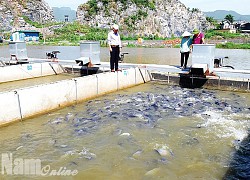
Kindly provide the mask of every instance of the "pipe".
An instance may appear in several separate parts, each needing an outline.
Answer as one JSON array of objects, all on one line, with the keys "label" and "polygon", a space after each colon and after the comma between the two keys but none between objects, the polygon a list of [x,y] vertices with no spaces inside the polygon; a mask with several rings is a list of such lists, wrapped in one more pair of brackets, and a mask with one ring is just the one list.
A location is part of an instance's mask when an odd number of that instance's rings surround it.
[{"label": "pipe", "polygon": [[50,62],[49,64],[50,66],[56,75],[58,75],[53,66]]},{"label": "pipe", "polygon": [[146,83],[145,79],[142,73],[140,68],[138,68],[139,71],[141,75],[144,82],[145,83]]},{"label": "pipe", "polygon": [[136,70],[136,69],[134,69],[135,71],[135,85],[137,81]]},{"label": "pipe", "polygon": [[117,81],[117,92],[119,89],[119,83],[118,72],[116,73]]},{"label": "pipe", "polygon": [[247,89],[249,92],[250,88],[250,79],[248,79],[248,87]]},{"label": "pipe", "polygon": [[41,75],[40,73],[41,77],[43,72],[42,71],[42,62],[41,64]]},{"label": "pipe", "polygon": [[220,77],[219,75],[218,84],[218,89],[220,89]]},{"label": "pipe", "polygon": [[96,74],[97,84],[97,96],[99,93],[99,85],[98,87],[99,83],[98,80],[98,76]]},{"label": "pipe", "polygon": [[168,74],[168,85],[170,82],[169,71]]},{"label": "pipe", "polygon": [[20,117],[21,122],[23,118],[22,113],[20,99],[19,95],[16,90],[15,92],[14,90],[14,94],[18,95],[17,96],[18,104],[20,116]]},{"label": "pipe", "polygon": [[66,72],[66,71],[64,67],[60,64],[59,65],[59,66],[62,70],[65,74]]},{"label": "pipe", "polygon": [[74,79],[75,85],[75,92],[76,94],[75,101],[77,105],[78,97],[77,96],[78,92],[77,89],[78,91],[77,86],[77,79]]}]

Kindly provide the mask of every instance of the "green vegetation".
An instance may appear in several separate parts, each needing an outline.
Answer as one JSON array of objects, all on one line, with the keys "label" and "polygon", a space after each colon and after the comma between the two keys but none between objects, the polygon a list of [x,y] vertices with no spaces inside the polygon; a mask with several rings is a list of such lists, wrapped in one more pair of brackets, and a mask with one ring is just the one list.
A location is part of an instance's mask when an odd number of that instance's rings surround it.
[{"label": "green vegetation", "polygon": [[232,42],[228,42],[226,43],[216,44],[216,48],[229,49],[250,49],[250,44],[249,43],[247,44],[237,44]]},{"label": "green vegetation", "polygon": [[146,0],[132,0],[132,3],[133,1],[136,5],[140,7],[141,6],[145,7],[149,7],[153,8],[154,6],[155,1],[154,3],[154,1]]},{"label": "green vegetation", "polygon": [[91,16],[97,13],[99,9],[98,8],[97,4],[97,0],[90,0],[87,2],[88,8],[88,10],[87,8],[89,16]]},{"label": "green vegetation", "polygon": [[197,8],[192,8],[191,12],[193,13],[201,11]]},{"label": "green vegetation", "polygon": [[229,14],[227,15],[226,15],[224,19],[229,21],[231,23],[235,22],[234,21],[234,17],[230,14]]},{"label": "green vegetation", "polygon": [[[131,2],[135,3],[137,6],[142,7],[149,7],[151,9],[155,9],[155,0],[131,0]],[[116,2],[120,1],[125,7],[128,2],[127,0],[126,0],[115,0],[115,2]],[[104,1],[102,0],[98,0],[102,2]]]},{"label": "green vegetation", "polygon": [[242,35],[239,33],[233,33],[227,32],[216,30],[208,30],[205,34],[205,38],[208,39],[229,39],[238,38],[242,38]]},{"label": "green vegetation", "polygon": [[[144,40],[165,40],[166,38],[160,37],[157,35],[149,34],[151,35],[146,36],[140,35],[142,34],[131,36],[133,35],[124,36],[122,33],[121,35],[121,39],[124,40],[138,40],[138,38],[142,38]],[[173,39],[173,38],[167,38],[169,39]],[[174,40],[175,39],[177,38],[174,38]]]},{"label": "green vegetation", "polygon": [[37,22],[32,21],[26,16],[22,16],[25,22],[37,28],[42,28],[42,24],[41,24]]},{"label": "green vegetation", "polygon": [[148,5],[148,6],[150,9],[151,10],[155,10],[156,9],[155,6],[155,0],[151,1],[150,1]]},{"label": "green vegetation", "polygon": [[[100,41],[102,46],[107,46],[107,35],[110,29],[104,29],[91,27],[84,25],[80,24],[80,23],[76,21],[72,23],[67,23],[63,24],[61,28],[54,29],[54,34],[50,36],[46,36],[45,39],[47,45],[71,45],[78,46],[80,41],[85,40]],[[122,32],[121,34],[121,39],[124,41],[131,41],[134,43],[129,43],[127,47],[165,47],[172,44],[172,46],[170,47],[179,48],[179,43],[177,42],[180,38],[176,36],[175,38],[173,34],[171,38],[163,38],[153,34],[146,36],[142,34],[135,35],[134,36],[132,32],[125,36]],[[250,49],[250,44],[244,44],[234,43],[230,42],[230,39],[244,39],[244,42],[249,42],[249,37],[238,33],[232,33],[221,31],[214,30],[210,30],[205,33],[205,39],[210,40],[208,39],[217,40],[224,40],[229,42],[227,43],[216,44],[216,48],[240,49]],[[135,43],[138,39],[138,38],[142,38],[144,40],[160,40],[159,43],[149,43],[152,41],[149,41],[146,43],[139,45]],[[135,21],[137,18],[141,18],[148,15],[142,11],[138,11],[137,16],[132,16],[131,20]],[[40,44],[44,44],[44,40],[41,32],[40,37]],[[11,34],[5,34],[5,39]],[[28,43],[31,44],[38,44],[36,43]]]},{"label": "green vegetation", "polygon": [[[62,28],[56,29],[54,31],[54,35],[49,37],[46,37],[46,41],[56,43],[69,42],[73,44],[76,44],[80,42],[78,41],[85,40],[106,40],[108,31],[107,29],[93,28],[88,27],[77,22],[73,22],[75,23],[71,23],[65,24]],[[42,42],[42,37],[41,40]]]},{"label": "green vegetation", "polygon": [[[88,12],[88,16],[91,16],[97,14],[98,10],[99,12],[98,2],[102,2],[105,7],[107,8],[108,4],[113,2],[112,1],[112,0],[89,0],[83,8]],[[146,7],[152,10],[156,9],[155,8],[155,0],[130,0],[134,3],[139,7]],[[113,0],[116,4],[118,1],[122,3],[125,9],[126,7],[127,9],[127,0]]]},{"label": "green vegetation", "polygon": [[25,8],[26,8],[27,2],[27,0],[17,0],[17,2]]},{"label": "green vegetation", "polygon": [[26,16],[22,16],[25,22],[37,28],[48,27],[52,26],[53,25],[58,25],[63,23],[58,22],[54,22],[43,24],[33,21],[32,21]]},{"label": "green vegetation", "polygon": [[219,27],[219,25],[217,21],[212,17],[206,17],[206,20],[214,26],[217,27]]},{"label": "green vegetation", "polygon": [[[69,23],[65,24],[62,28],[55,29],[54,31],[54,35],[52,36],[46,37],[46,42],[49,42],[53,44],[60,43],[65,43],[67,42],[71,44],[76,44],[80,42],[78,41],[84,40],[105,41],[106,41],[109,30],[107,29],[95,28],[80,24],[79,22],[72,22],[74,23]],[[150,35],[146,37],[138,35],[130,36],[132,35],[124,36],[121,32],[121,39],[124,40],[136,40],[140,37],[144,39],[145,40],[164,40],[164,38],[160,38],[158,35]],[[43,37],[40,37],[40,41],[43,42]]]},{"label": "green vegetation", "polygon": [[[239,33],[234,33],[226,32],[218,30],[208,30],[205,34],[205,39],[222,40],[230,40],[228,41],[235,39],[243,39],[247,42],[247,38],[248,39],[250,38],[246,35],[243,35]],[[216,48],[229,49],[250,49],[250,44],[248,43],[241,43],[228,42],[226,43],[218,43],[216,44]]]},{"label": "green vegetation", "polygon": [[141,10],[140,10],[134,15],[132,15],[126,18],[125,19],[124,23],[128,26],[128,30],[131,31],[133,31],[135,27],[136,22],[142,20],[142,19],[147,17],[148,16],[147,12],[145,12]]}]

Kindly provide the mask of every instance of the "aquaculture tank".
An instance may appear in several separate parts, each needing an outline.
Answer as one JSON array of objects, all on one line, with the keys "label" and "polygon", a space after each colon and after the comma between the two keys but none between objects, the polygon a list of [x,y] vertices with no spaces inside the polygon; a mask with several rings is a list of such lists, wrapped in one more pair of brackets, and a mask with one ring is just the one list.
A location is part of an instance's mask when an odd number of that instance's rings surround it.
[{"label": "aquaculture tank", "polygon": [[82,63],[85,64],[89,62],[90,60],[92,64],[100,64],[100,42],[96,41],[84,41],[80,43],[80,55],[81,57],[76,60],[80,60],[84,62]]},{"label": "aquaculture tank", "polygon": [[9,49],[10,57],[15,57],[17,61],[18,60],[28,60],[26,45],[26,43],[24,42],[9,42]]},{"label": "aquaculture tank", "polygon": [[201,66],[202,66],[206,65],[210,74],[213,70],[214,66],[215,48],[215,45],[213,44],[193,44],[192,61],[192,67]]},{"label": "aquaculture tank", "polygon": [[213,44],[195,44],[193,45],[192,58],[192,64],[190,68],[189,72],[183,72],[179,74],[180,78],[179,85],[184,88],[200,88],[207,82],[207,78],[206,75],[208,75],[212,73],[214,68],[215,45]]}]

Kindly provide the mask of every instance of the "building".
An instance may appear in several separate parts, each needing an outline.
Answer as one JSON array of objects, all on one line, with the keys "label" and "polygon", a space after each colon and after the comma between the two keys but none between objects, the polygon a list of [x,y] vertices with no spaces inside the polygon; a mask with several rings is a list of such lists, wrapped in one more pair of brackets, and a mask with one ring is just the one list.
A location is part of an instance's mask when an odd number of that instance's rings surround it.
[{"label": "building", "polygon": [[236,29],[234,24],[233,24],[227,20],[225,20],[221,22],[220,25],[221,26],[220,29],[226,31],[230,32],[231,33],[236,33]]},{"label": "building", "polygon": [[243,23],[245,24],[241,24],[240,28],[243,33],[250,33],[250,23]]},{"label": "building", "polygon": [[23,31],[18,31],[14,32],[11,36],[11,41],[27,41],[25,42],[30,41],[38,41],[39,39],[39,33],[38,31],[30,30],[21,30]]},{"label": "building", "polygon": [[65,22],[69,22],[69,16],[68,15],[64,15],[65,19]]}]

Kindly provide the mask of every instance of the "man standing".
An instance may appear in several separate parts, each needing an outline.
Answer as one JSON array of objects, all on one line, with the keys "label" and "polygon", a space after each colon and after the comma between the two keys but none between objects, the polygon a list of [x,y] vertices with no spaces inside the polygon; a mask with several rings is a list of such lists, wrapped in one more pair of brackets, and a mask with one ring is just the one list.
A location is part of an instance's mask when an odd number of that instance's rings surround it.
[{"label": "man standing", "polygon": [[117,26],[119,25],[114,24],[112,27],[112,31],[108,33],[108,42],[110,54],[110,66],[111,72],[117,71],[121,71],[122,70],[118,69],[118,62],[121,49],[122,48],[120,36],[118,32],[119,27]]}]

